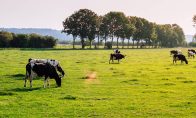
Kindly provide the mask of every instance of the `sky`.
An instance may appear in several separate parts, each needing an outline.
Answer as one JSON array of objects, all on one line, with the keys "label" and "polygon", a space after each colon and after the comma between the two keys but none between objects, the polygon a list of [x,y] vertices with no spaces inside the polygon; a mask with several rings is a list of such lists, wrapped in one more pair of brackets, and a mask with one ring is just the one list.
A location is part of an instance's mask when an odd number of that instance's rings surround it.
[{"label": "sky", "polygon": [[61,30],[63,29],[62,21],[63,21],[72,14],[80,9],[86,8],[91,10],[99,15],[104,15],[111,11],[119,11],[125,13],[126,16],[136,16],[144,18],[151,22],[155,22],[158,24],[173,24],[175,23],[179,25],[183,28],[184,33],[188,35],[192,35],[196,33],[196,29],[193,26],[192,18],[196,13],[196,0],[0,0],[0,27],[3,28],[49,28]]}]

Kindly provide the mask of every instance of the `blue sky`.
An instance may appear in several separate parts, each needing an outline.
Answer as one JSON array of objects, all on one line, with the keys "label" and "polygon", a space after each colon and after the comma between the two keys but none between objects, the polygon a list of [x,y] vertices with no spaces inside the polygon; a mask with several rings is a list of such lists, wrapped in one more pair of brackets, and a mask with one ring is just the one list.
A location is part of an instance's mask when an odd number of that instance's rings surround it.
[{"label": "blue sky", "polygon": [[155,22],[159,24],[169,24],[176,23],[180,25],[183,29],[186,34],[194,34],[196,31],[193,26],[192,18],[196,13],[196,0],[0,0],[0,27],[11,28],[46,28],[59,29],[63,29],[62,22],[65,18],[69,16],[77,10],[85,8],[89,9],[93,11],[99,15],[103,15],[111,11],[119,11],[124,12],[128,16],[136,16],[145,18],[151,22]]}]

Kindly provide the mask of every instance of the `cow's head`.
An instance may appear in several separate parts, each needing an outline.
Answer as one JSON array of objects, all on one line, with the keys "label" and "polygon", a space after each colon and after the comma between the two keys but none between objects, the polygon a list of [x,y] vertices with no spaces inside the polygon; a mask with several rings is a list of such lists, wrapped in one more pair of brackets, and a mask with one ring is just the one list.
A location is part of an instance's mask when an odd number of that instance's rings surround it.
[{"label": "cow's head", "polygon": [[59,64],[57,65],[57,69],[62,75],[63,78],[65,74],[65,73]]},{"label": "cow's head", "polygon": [[58,78],[55,78],[57,86],[60,87],[61,87],[61,79],[62,79],[59,75]]},{"label": "cow's head", "polygon": [[125,58],[126,55],[121,54],[121,57],[124,58]]}]

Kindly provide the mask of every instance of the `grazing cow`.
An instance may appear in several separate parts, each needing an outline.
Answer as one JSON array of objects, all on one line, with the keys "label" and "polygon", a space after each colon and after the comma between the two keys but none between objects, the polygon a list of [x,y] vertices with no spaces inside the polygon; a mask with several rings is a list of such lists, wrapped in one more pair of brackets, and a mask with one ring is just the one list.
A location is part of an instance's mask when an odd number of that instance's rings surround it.
[{"label": "grazing cow", "polygon": [[195,53],[191,51],[188,51],[188,57],[193,57],[194,59],[195,55],[194,57]]},{"label": "grazing cow", "polygon": [[59,61],[51,59],[33,59],[31,58],[27,61],[30,63],[49,63],[53,66],[54,66],[56,70],[57,70],[62,74],[62,78],[65,74],[59,63]]},{"label": "grazing cow", "polygon": [[176,54],[174,55],[173,56],[173,65],[175,61],[176,64],[176,61],[181,60],[181,64],[182,64],[184,60],[187,65],[188,63],[188,62],[185,56],[181,54]]},{"label": "grazing cow", "polygon": [[196,57],[194,56],[196,53],[196,51],[193,49],[188,49],[188,57],[194,57],[192,58]]},{"label": "grazing cow", "polygon": [[26,66],[26,71],[25,82],[24,87],[26,87],[26,82],[29,77],[30,83],[30,87],[32,87],[32,82],[33,78],[37,76],[42,77],[44,76],[45,77],[44,84],[44,89],[46,85],[46,81],[47,81],[49,86],[49,78],[54,78],[56,82],[56,83],[58,86],[59,88],[61,85],[61,77],[59,77],[59,76],[55,68],[55,67],[48,63],[28,63]]},{"label": "grazing cow", "polygon": [[114,60],[118,60],[118,64],[120,60],[126,57],[124,56],[126,55],[118,54],[110,54],[110,57],[109,64],[112,59],[112,62],[114,62]]},{"label": "grazing cow", "polygon": [[196,54],[196,51],[193,49],[188,49],[188,51],[190,51]]},{"label": "grazing cow", "polygon": [[173,55],[178,54],[182,54],[181,50],[171,50],[170,52],[170,56]]}]

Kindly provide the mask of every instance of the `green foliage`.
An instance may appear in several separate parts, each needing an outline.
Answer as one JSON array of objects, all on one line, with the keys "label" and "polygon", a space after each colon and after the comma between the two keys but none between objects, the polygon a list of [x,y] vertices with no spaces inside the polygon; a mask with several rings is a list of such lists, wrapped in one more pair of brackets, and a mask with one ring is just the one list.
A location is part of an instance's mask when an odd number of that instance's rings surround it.
[{"label": "green foliage", "polygon": [[1,49],[3,47],[9,47],[10,46],[10,42],[13,38],[12,34],[8,32],[2,31],[0,31],[0,45]]},{"label": "green foliage", "polygon": [[10,43],[11,47],[20,48],[27,48],[28,46],[28,42],[29,38],[27,34],[13,34],[13,41],[12,39]]},{"label": "green foliage", "polygon": [[62,31],[68,34],[72,34],[73,36],[74,37],[79,36],[81,39],[82,48],[85,48],[85,43],[84,45],[85,39],[85,38],[89,38],[91,41],[94,40],[96,34],[96,30],[98,23],[98,18],[97,14],[90,10],[86,9],[80,9],[80,10],[76,12],[67,18],[63,23],[64,30]]},{"label": "green foliage", "polygon": [[110,49],[112,49],[112,42],[106,42],[105,48]]},{"label": "green foliage", "polygon": [[194,47],[196,47],[196,42],[191,42],[190,41],[189,46]]},{"label": "green foliage", "polygon": [[[99,37],[101,37],[104,41],[106,46],[107,38],[111,38],[112,47],[114,44],[113,45],[114,36],[117,40],[117,48],[119,44],[119,39],[122,39],[122,45],[127,38],[128,42],[132,39],[134,45],[134,41],[138,42],[137,43],[137,48],[139,48],[140,41],[141,43],[145,42],[145,45],[152,46],[170,47],[183,46],[187,43],[185,43],[185,38],[184,33],[181,27],[180,26],[176,24],[171,24],[173,25],[167,24],[159,25],[155,23],[150,22],[146,19],[134,16],[128,16],[128,17],[122,12],[114,12],[112,11],[108,13],[103,16],[98,17],[95,13],[90,10],[86,9],[80,9],[80,10],[76,12],[66,19],[63,23],[64,30],[62,31],[68,34],[72,34],[73,36],[73,49],[75,44],[75,39],[77,36],[81,38],[82,49],[83,48],[85,47],[85,40],[89,40],[91,43],[95,38],[97,35],[98,39],[98,44],[99,42]],[[122,49],[124,46],[123,44]],[[193,20],[194,22],[194,17]]]},{"label": "green foliage", "polygon": [[53,38],[55,37],[49,36],[43,36],[36,34],[29,34],[31,35],[25,34],[17,34],[1,31],[0,32],[0,45],[1,49],[2,47],[6,47],[23,48],[53,48],[56,44],[57,39]]}]

